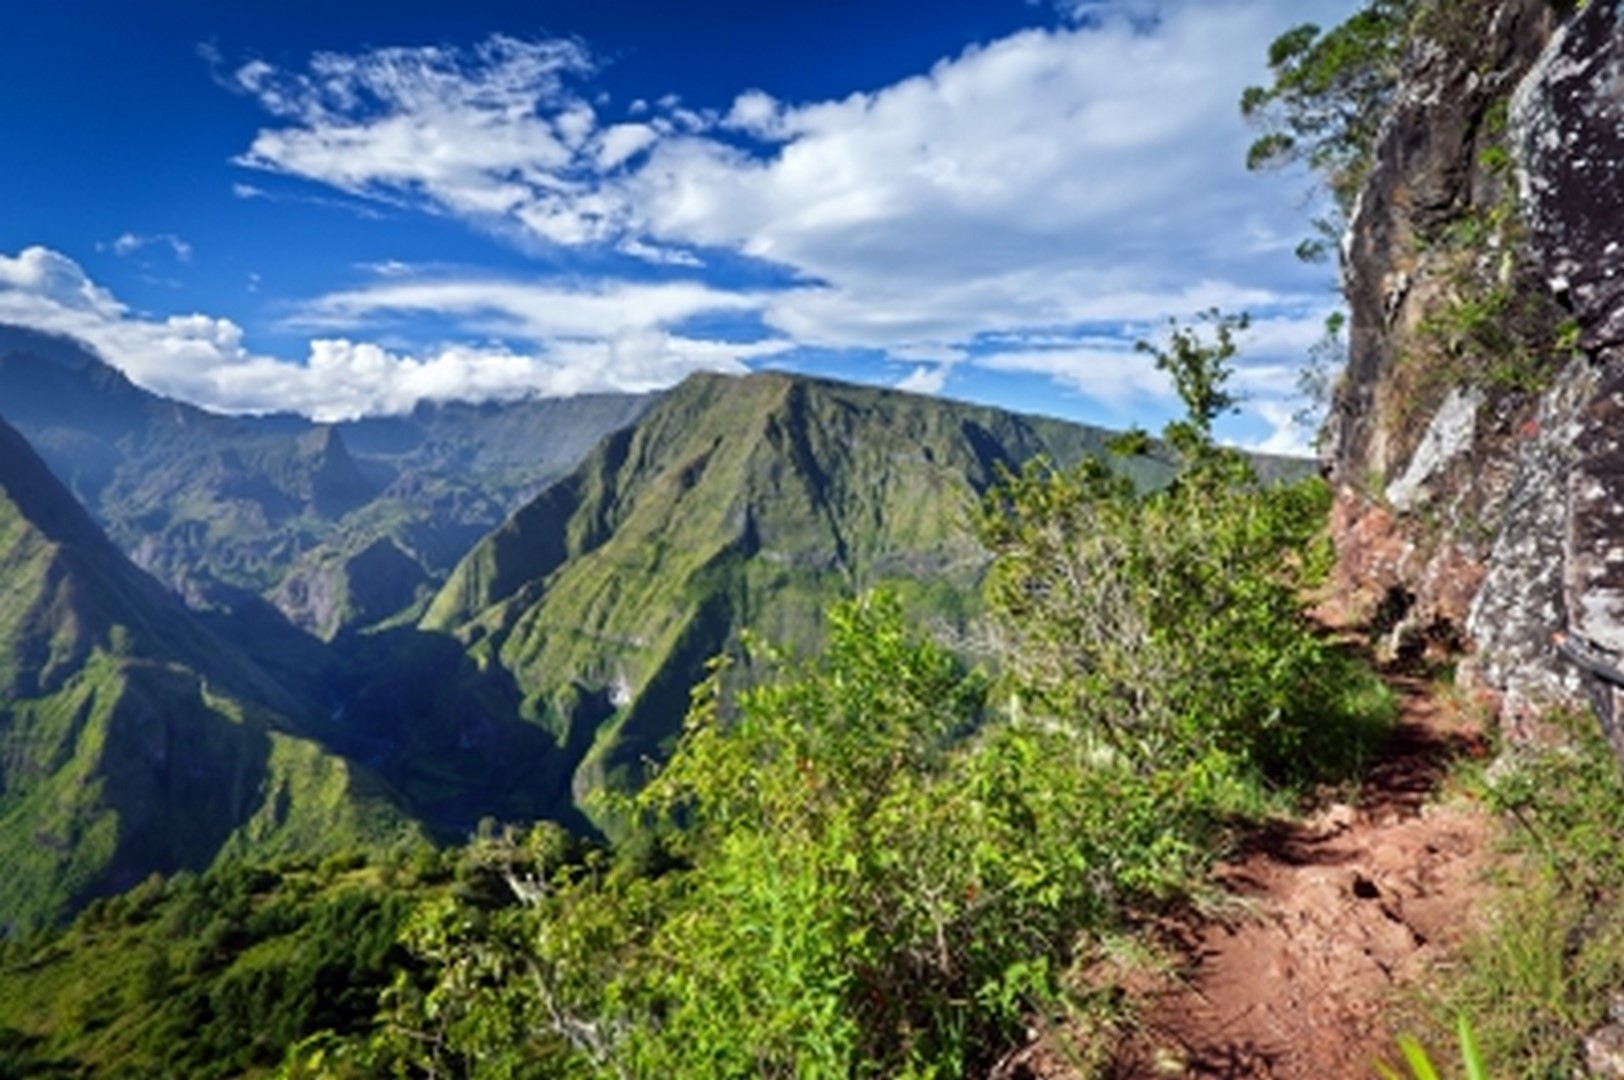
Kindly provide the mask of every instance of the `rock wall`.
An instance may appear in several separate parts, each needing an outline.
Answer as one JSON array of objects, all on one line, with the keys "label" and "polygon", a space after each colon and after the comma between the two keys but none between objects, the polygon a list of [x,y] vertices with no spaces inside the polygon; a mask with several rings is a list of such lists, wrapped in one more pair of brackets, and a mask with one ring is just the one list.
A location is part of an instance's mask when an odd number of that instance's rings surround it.
[{"label": "rock wall", "polygon": [[[1442,642],[1468,646],[1467,679],[1493,693],[1511,730],[1545,706],[1591,699],[1610,727],[1616,708],[1609,670],[1624,659],[1624,29],[1624,3],[1594,0],[1563,18],[1547,0],[1456,0],[1412,52],[1344,246],[1344,267],[1351,317],[1349,365],[1329,429],[1329,466],[1338,494],[1336,517],[1340,584],[1400,652]],[[1567,634],[1577,649],[1558,650],[1552,635]]]}]

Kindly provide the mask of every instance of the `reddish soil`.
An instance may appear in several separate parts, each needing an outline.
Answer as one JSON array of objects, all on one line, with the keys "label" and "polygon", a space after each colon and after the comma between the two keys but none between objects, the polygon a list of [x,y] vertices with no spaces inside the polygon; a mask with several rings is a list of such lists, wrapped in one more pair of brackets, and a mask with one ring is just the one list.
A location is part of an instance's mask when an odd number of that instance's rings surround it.
[{"label": "reddish soil", "polygon": [[[1215,914],[1183,917],[1171,930],[1183,960],[1178,975],[1140,993],[1138,1021],[1109,1075],[1122,1080],[1183,1076],[1293,1080],[1373,1076],[1377,1058],[1395,1058],[1393,1034],[1386,1026],[1406,989],[1451,951],[1474,924],[1495,828],[1487,813],[1467,802],[1438,800],[1437,789],[1450,760],[1481,745],[1476,730],[1412,679],[1394,678],[1403,706],[1401,720],[1353,803],[1331,803],[1306,820],[1273,824],[1257,832],[1215,875],[1223,898]],[[1046,1038],[1003,1063],[999,1076],[1068,1080],[1075,1076],[1056,1045]]]}]

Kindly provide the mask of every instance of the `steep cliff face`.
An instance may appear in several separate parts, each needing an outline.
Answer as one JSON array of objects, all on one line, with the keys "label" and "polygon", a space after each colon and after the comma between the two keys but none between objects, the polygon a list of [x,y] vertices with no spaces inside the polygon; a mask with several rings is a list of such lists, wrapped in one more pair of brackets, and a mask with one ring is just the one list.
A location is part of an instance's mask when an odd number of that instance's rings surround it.
[{"label": "steep cliff face", "polygon": [[1610,693],[1594,673],[1554,647],[1551,635],[1564,632],[1603,665],[1624,655],[1624,272],[1624,50],[1619,3],[1596,0],[1565,16],[1547,0],[1468,0],[1426,12],[1344,245],[1351,320],[1349,365],[1329,429],[1342,583],[1388,631],[1393,648],[1422,647],[1438,639],[1471,644],[1468,677],[1495,694],[1511,724],[1545,706],[1590,697],[1611,710]]}]

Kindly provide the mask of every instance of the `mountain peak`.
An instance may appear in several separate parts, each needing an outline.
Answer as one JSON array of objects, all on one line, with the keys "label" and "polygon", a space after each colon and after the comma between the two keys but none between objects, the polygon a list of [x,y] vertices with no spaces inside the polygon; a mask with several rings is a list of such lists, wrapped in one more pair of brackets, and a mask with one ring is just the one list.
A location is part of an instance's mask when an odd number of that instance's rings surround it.
[{"label": "mountain peak", "polygon": [[692,376],[664,396],[636,425],[606,438],[577,470],[516,513],[459,563],[420,624],[426,632],[454,635],[476,653],[480,670],[500,670],[520,690],[528,716],[559,736],[560,770],[574,773],[575,793],[636,781],[645,758],[658,757],[678,729],[689,695],[711,657],[731,647],[746,627],[791,646],[815,645],[826,604],[863,588],[888,584],[951,621],[966,616],[987,557],[968,527],[972,509],[1001,466],[1013,467],[1041,453],[1063,463],[1105,450],[1108,433],[930,397],[781,373]]}]

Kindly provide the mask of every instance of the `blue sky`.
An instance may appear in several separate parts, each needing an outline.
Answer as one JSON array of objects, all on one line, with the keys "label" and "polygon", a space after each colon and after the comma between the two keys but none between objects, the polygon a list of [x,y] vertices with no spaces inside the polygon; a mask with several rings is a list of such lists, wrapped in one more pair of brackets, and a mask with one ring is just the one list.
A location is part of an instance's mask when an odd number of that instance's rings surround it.
[{"label": "blue sky", "polygon": [[1224,433],[1248,445],[1301,448],[1309,433],[1292,427],[1296,372],[1336,300],[1332,270],[1298,264],[1291,250],[1306,232],[1308,177],[1245,173],[1246,130],[1234,105],[1275,35],[1300,21],[1337,22],[1351,0],[828,0],[812,5],[685,0],[399,3],[244,0],[22,0],[1,37],[0,318],[80,335],[148,388],[224,411],[296,410],[324,419],[408,409],[417,400],[660,388],[695,370],[786,369],[872,382],[1105,424],[1157,426],[1174,409],[1169,387],[1132,343],[1212,305],[1255,319],[1236,381],[1248,402]]}]

